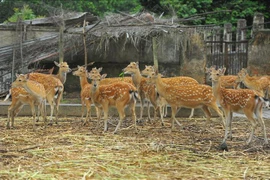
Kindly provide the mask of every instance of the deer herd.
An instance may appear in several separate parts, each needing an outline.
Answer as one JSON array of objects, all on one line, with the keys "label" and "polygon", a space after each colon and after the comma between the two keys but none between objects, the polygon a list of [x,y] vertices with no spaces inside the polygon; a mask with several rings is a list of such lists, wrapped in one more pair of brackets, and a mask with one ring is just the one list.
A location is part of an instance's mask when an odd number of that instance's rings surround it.
[{"label": "deer herd", "polygon": [[[175,129],[175,122],[180,126],[182,125],[177,121],[176,116],[181,107],[190,108],[191,112],[190,118],[192,117],[195,108],[201,108],[207,119],[206,123],[210,122],[211,115],[210,108],[222,119],[225,131],[222,143],[225,147],[228,136],[232,137],[231,129],[233,112],[243,112],[251,125],[251,131],[247,141],[248,145],[252,140],[257,124],[261,126],[264,138],[264,143],[268,144],[267,134],[264,121],[262,117],[262,111],[268,100],[268,90],[270,86],[270,77],[266,76],[256,77],[249,76],[247,70],[243,68],[237,75],[224,75],[227,68],[217,68],[214,66],[204,69],[212,83],[212,87],[208,85],[198,83],[198,81],[190,77],[181,76],[164,78],[162,76],[154,66],[145,66],[145,69],[141,71],[138,62],[132,62],[123,69],[123,73],[132,77],[106,78],[107,74],[101,74],[102,68],[93,68],[89,73],[86,66],[79,66],[73,71],[73,75],[79,77],[80,81],[81,91],[80,95],[82,107],[82,113],[83,125],[92,120],[91,111],[92,104],[96,110],[97,119],[100,120],[103,113],[104,127],[104,132],[108,131],[109,107],[115,107],[119,115],[119,120],[114,132],[115,133],[120,129],[122,121],[125,119],[125,108],[129,106],[136,131],[137,118],[135,110],[136,102],[140,102],[140,114],[138,120],[143,118],[144,103],[147,102],[148,115],[147,117],[150,122],[160,117],[162,126],[164,126],[163,118],[167,113],[167,106],[169,105],[171,109],[171,129]],[[54,64],[59,67],[59,71],[57,75],[37,73],[21,74],[16,74],[16,80],[12,83],[12,87],[5,100],[11,95],[12,97],[11,104],[8,109],[8,115],[7,128],[14,127],[14,118],[26,104],[30,105],[33,117],[33,127],[35,131],[36,115],[35,106],[37,106],[38,113],[43,117],[45,128],[48,123],[46,119],[46,101],[50,106],[50,120],[49,124],[53,124],[53,113],[55,116],[55,123],[58,122],[59,105],[63,94],[67,73],[72,71],[66,62],[59,63]],[[151,119],[150,106],[150,102],[154,108],[154,117]],[[239,85],[242,82],[248,89],[241,89]],[[86,106],[86,115],[84,115],[84,109]],[[91,78],[91,84],[87,81]]]}]

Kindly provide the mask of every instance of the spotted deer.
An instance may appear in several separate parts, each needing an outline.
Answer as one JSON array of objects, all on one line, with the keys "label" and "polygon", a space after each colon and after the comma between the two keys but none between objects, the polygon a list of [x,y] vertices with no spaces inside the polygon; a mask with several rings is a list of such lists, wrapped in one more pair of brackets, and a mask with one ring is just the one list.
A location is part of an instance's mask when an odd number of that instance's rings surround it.
[{"label": "spotted deer", "polygon": [[[163,78],[162,79],[165,84],[171,85],[175,85],[175,86],[179,85],[194,84],[198,84],[198,81],[190,77],[184,76],[175,76],[177,77]],[[153,66],[149,66],[145,65],[145,69],[141,72],[142,75],[147,76],[151,75],[155,70]],[[167,110],[165,103],[165,101],[161,99],[160,101],[161,103],[159,107],[161,108],[159,109],[166,109],[164,110],[160,110],[163,112]],[[192,118],[194,114],[194,109],[192,109],[189,118]]]},{"label": "spotted deer", "polygon": [[60,101],[61,100],[64,88],[64,87],[61,81],[51,75],[38,73],[30,73],[29,75],[29,79],[37,82],[43,85],[46,91],[46,98],[50,106],[50,111],[51,109],[50,116],[50,123],[48,124],[53,124],[53,119],[52,117],[54,113],[54,108],[55,110],[55,122],[57,125],[58,121],[58,117]]},{"label": "spotted deer", "polygon": [[54,64],[58,67],[59,67],[58,73],[55,75],[53,76],[59,79],[64,85],[66,81],[67,73],[68,73],[72,71],[69,67],[68,63],[67,62],[63,62],[59,63],[55,61],[54,60]]},{"label": "spotted deer", "polygon": [[[29,74],[19,74],[21,75],[16,74],[16,80],[12,83],[12,87],[15,88],[23,88],[23,89],[32,96],[27,98],[31,98],[30,105],[32,111],[33,119],[33,127],[35,131],[36,114],[35,111],[35,105],[37,105],[39,110],[40,110],[41,114],[43,117],[44,123],[46,127],[46,93],[45,89],[43,85],[35,81],[30,80],[29,78]],[[14,111],[15,106],[11,106],[10,108],[9,106],[9,111]],[[10,120],[8,117],[7,128],[9,128]],[[14,121],[13,123],[14,118],[12,121],[12,128],[14,123]],[[28,97],[23,97],[26,98]]]},{"label": "spotted deer", "polygon": [[210,80],[212,80],[212,83],[214,95],[217,99],[218,102],[221,106],[225,114],[226,123],[225,128],[225,134],[222,143],[221,147],[226,148],[227,150],[226,140],[228,136],[229,131],[231,137],[231,125],[234,112],[243,112],[251,124],[251,132],[247,141],[249,145],[252,140],[257,123],[253,115],[255,115],[263,129],[264,139],[266,145],[268,142],[265,127],[264,121],[262,117],[262,108],[264,101],[262,97],[258,96],[254,90],[246,89],[226,89],[221,86],[221,81],[222,82],[220,78],[227,68],[223,68],[216,71],[212,71],[210,76]]},{"label": "spotted deer", "polygon": [[255,90],[263,96],[263,97],[268,98],[268,93],[270,86],[270,81],[267,76],[257,77],[250,77],[246,69],[242,68],[242,69],[238,74],[239,81],[241,81],[247,88]]},{"label": "spotted deer", "polygon": [[[110,78],[104,78],[100,81],[100,85],[106,85],[111,84],[117,82],[125,82],[133,84],[133,82],[131,78],[132,77],[114,77]],[[97,69],[95,66],[89,73],[89,76],[91,76],[91,74],[100,74],[100,72],[101,72],[103,68],[101,67]]]},{"label": "spotted deer", "polygon": [[[8,111],[8,117],[12,119],[12,122],[14,122],[14,118],[20,111],[23,107],[23,106],[29,104],[31,107],[33,104],[33,97],[26,91],[22,88],[18,87],[19,88],[11,88],[8,95],[6,97],[4,101],[6,101],[9,97],[11,95],[13,97],[11,101],[10,110],[12,110],[13,111]],[[57,78],[64,84],[66,81],[66,77],[67,73],[71,72],[71,70],[66,62],[56,63],[58,62],[54,61],[55,65],[59,67],[59,71],[58,71],[57,75],[51,75]],[[52,74],[53,70],[52,68],[50,71],[50,74]],[[13,124],[12,125],[13,127]]]},{"label": "spotted deer", "polygon": [[[225,88],[229,88],[238,89],[240,84],[240,82],[238,80],[238,76],[236,75],[225,75],[225,71],[224,74],[222,74],[220,78],[221,82],[221,86]],[[208,75],[209,77],[211,73],[211,72],[216,70],[216,66],[215,65],[208,68],[206,66],[205,71]]]},{"label": "spotted deer", "polygon": [[125,117],[125,107],[128,105],[131,111],[133,122],[136,130],[136,117],[135,110],[136,100],[140,98],[139,97],[137,91],[137,90],[132,84],[124,82],[116,82],[111,84],[105,85],[100,85],[100,81],[107,76],[105,75],[107,74],[102,75],[102,76],[98,74],[92,74],[88,77],[92,80],[92,85],[91,94],[92,100],[97,108],[99,108],[99,113],[98,117],[100,118],[100,114],[103,109],[104,115],[104,132],[108,130],[108,124],[107,126],[108,118],[109,107],[116,107],[117,110],[119,114],[119,121],[114,131],[115,134],[120,127],[122,122]]},{"label": "spotted deer", "polygon": [[147,102],[148,115],[148,119],[151,121],[150,113],[150,109],[149,102],[150,101],[154,108],[154,119],[156,119],[158,107],[157,100],[157,93],[153,84],[149,84],[147,81],[147,78],[146,78],[141,75],[138,62],[131,62],[130,64],[126,66],[123,70],[124,74],[130,74],[132,78],[133,83],[138,90],[139,94],[141,98],[140,105],[140,119],[142,119],[143,114],[144,102],[145,100],[149,101]]},{"label": "spotted deer", "polygon": [[210,86],[202,84],[188,84],[180,86],[165,84],[162,79],[161,74],[160,74],[156,71],[149,75],[149,79],[150,83],[154,83],[156,86],[158,92],[168,103],[171,107],[172,115],[171,114],[172,119],[172,123],[171,128],[174,129],[174,125],[175,121],[180,127],[180,123],[177,120],[175,116],[177,112],[177,108],[185,107],[188,108],[202,108],[207,118],[207,120],[209,123],[211,114],[208,108],[212,108],[222,119],[223,121],[223,113],[218,107],[216,103],[216,99]]},{"label": "spotted deer", "polygon": [[[88,74],[87,69],[83,66],[78,66],[78,68],[77,70],[73,72],[73,75],[77,76],[80,78],[81,94],[80,92],[82,107],[82,114],[81,118],[83,119],[84,115],[84,106],[86,106],[86,116],[84,122],[85,125],[87,121],[87,120],[91,119],[91,107],[92,101],[91,94],[92,84],[89,83],[87,79]],[[94,74],[94,73],[99,74],[100,70],[96,69],[92,68],[94,69],[89,73]],[[97,113],[98,115],[98,112]]]}]

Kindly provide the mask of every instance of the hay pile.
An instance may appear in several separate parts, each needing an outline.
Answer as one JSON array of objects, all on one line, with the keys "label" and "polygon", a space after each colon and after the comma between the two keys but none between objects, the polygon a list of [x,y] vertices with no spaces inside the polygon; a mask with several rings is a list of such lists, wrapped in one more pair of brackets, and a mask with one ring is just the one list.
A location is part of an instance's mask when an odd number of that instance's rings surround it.
[{"label": "hay pile", "polygon": [[[245,141],[249,132],[249,126],[245,118],[235,118],[233,125],[233,141],[227,141],[229,148],[229,152],[222,151],[217,148],[222,139],[224,131],[218,119],[214,119],[205,129],[205,120],[201,118],[189,120],[185,118],[179,118],[182,127],[177,126],[176,131],[171,132],[169,119],[165,119],[165,127],[161,127],[160,122],[156,122],[152,124],[147,123],[143,126],[139,126],[139,132],[135,132],[130,117],[122,125],[122,130],[116,135],[110,134],[114,129],[113,125],[110,126],[108,133],[102,134],[103,124],[94,120],[90,121],[86,126],[82,126],[80,118],[76,117],[62,117],[58,126],[54,125],[43,129],[42,122],[38,123],[38,131],[33,133],[31,117],[20,117],[16,118],[15,123],[16,128],[9,130],[5,129],[6,117],[0,117],[0,178],[3,179],[163,179],[266,179],[270,177],[270,147],[263,145],[262,134],[258,130],[254,133],[257,136],[250,146],[245,145]],[[116,119],[114,118],[110,122],[116,125]],[[269,120],[266,120],[266,127],[269,127]]]}]

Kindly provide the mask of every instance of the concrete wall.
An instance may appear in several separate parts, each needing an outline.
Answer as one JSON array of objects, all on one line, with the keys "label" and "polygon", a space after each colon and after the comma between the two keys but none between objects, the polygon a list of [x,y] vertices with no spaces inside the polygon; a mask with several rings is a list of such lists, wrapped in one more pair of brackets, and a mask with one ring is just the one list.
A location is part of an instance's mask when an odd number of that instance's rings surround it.
[{"label": "concrete wall", "polygon": [[250,71],[251,75],[270,75],[270,30],[268,29],[266,30],[259,30],[259,31],[255,33],[254,39],[250,42],[249,49],[249,53],[248,68]]}]

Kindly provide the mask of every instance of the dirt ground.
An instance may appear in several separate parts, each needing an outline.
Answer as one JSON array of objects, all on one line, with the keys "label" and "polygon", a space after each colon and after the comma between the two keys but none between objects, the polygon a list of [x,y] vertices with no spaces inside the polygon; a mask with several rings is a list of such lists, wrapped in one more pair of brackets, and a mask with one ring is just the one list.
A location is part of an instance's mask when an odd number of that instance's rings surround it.
[{"label": "dirt ground", "polygon": [[[148,179],[213,179],[268,179],[270,175],[270,145],[263,145],[263,138],[260,126],[256,131],[254,139],[250,146],[244,145],[250,131],[250,126],[244,117],[235,117],[232,126],[233,139],[227,141],[229,152],[220,150],[219,146],[224,134],[224,130],[219,118],[213,118],[211,122],[206,124],[204,118],[177,118],[182,126],[176,126],[175,131],[171,131],[169,118],[165,118],[165,125],[163,128],[158,120],[151,124],[147,122],[139,126],[136,132],[132,121],[129,117],[123,123],[120,131],[116,134],[112,134],[118,118],[111,117],[109,131],[103,134],[103,122],[99,122],[95,119],[83,126],[80,117],[61,117],[58,125],[48,126],[45,130],[42,122],[38,122],[36,132],[32,131],[32,117],[16,117],[14,129],[5,129],[7,117],[1,116],[0,121],[0,179]],[[265,119],[268,133],[270,129],[270,119]]]}]

